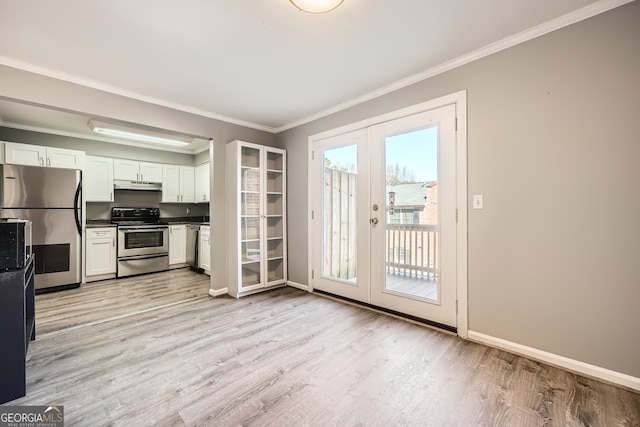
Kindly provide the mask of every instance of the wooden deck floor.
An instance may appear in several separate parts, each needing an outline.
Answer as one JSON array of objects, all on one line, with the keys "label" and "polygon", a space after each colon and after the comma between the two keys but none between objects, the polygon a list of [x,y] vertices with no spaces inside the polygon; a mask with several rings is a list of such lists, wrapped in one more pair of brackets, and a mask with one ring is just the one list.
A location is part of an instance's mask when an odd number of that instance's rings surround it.
[{"label": "wooden deck floor", "polygon": [[386,289],[393,291],[431,300],[437,300],[438,296],[438,289],[437,278],[423,278],[407,275],[400,273],[386,273]]},{"label": "wooden deck floor", "polygon": [[157,274],[89,284],[75,290],[36,296],[38,336],[29,349],[27,365],[27,396],[9,403],[13,405],[64,405],[66,426],[431,426],[588,426],[640,425],[640,395],[530,360],[374,312],[287,287],[237,300],[227,297],[209,298],[207,278],[184,269]]}]

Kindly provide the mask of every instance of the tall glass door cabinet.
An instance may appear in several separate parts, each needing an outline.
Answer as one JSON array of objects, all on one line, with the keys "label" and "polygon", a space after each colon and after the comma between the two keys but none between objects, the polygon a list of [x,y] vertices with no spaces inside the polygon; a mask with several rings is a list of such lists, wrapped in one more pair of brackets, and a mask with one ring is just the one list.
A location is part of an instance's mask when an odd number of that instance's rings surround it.
[{"label": "tall glass door cabinet", "polygon": [[239,141],[233,141],[227,145],[227,219],[229,224],[228,249],[228,293],[236,298],[286,284],[287,277],[286,216],[286,151],[280,149]]}]

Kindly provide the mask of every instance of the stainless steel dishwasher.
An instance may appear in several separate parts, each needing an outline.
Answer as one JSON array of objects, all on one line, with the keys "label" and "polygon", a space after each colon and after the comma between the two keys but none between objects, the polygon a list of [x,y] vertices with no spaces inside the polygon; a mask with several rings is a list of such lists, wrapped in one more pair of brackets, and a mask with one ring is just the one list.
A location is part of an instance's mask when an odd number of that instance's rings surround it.
[{"label": "stainless steel dishwasher", "polygon": [[187,246],[186,251],[186,261],[189,266],[194,270],[203,271],[199,266],[198,248],[199,244],[199,235],[200,225],[194,224],[187,224],[187,228],[186,243]]}]

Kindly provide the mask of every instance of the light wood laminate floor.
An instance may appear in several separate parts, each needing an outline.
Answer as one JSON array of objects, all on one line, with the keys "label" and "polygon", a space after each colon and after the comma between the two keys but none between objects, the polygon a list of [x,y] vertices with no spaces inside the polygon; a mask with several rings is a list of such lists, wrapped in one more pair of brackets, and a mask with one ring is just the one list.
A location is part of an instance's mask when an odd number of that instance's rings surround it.
[{"label": "light wood laminate floor", "polygon": [[291,288],[283,288],[237,300],[227,297],[208,297],[208,278],[185,269],[145,276],[87,284],[76,290],[36,296],[38,337],[28,351],[27,397],[10,402],[14,405],[64,405],[66,426],[308,426],[640,426],[640,395],[421,326]]}]

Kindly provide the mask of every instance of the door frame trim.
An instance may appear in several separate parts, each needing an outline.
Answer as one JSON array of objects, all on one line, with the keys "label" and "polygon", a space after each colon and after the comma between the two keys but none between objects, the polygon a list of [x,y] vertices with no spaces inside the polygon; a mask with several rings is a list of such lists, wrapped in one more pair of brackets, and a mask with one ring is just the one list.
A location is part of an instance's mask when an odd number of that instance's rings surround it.
[{"label": "door frame trim", "polygon": [[314,202],[313,181],[313,146],[316,141],[373,126],[388,121],[449,105],[455,105],[457,125],[456,134],[456,202],[457,208],[456,243],[456,283],[457,303],[456,324],[458,336],[466,339],[468,334],[468,285],[467,212],[468,208],[467,179],[467,91],[464,90],[367,119],[309,136],[308,141],[308,244],[308,289],[311,293],[314,289],[313,266],[314,247],[313,206]]}]

